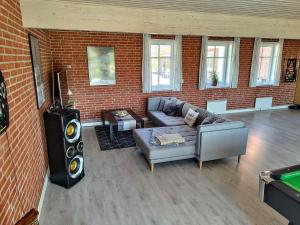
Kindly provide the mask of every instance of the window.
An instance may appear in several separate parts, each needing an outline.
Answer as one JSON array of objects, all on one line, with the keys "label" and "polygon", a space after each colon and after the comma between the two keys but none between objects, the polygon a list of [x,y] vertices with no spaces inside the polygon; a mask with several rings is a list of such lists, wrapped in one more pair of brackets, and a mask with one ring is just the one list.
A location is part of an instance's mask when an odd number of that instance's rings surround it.
[{"label": "window", "polygon": [[240,38],[235,36],[233,41],[226,41],[208,40],[208,36],[202,36],[201,53],[200,61],[199,80],[199,89],[202,90],[209,88],[216,87],[222,87],[237,88],[238,84],[239,70],[239,64]]},{"label": "window", "polygon": [[[208,41],[207,52],[207,73],[206,75],[207,87],[217,86],[220,87],[229,87],[230,83],[231,77],[229,72],[231,68],[231,62],[232,48],[233,42],[229,41]],[[214,82],[213,79],[213,75],[214,73],[217,77],[218,82]]]},{"label": "window", "polygon": [[143,36],[143,53],[142,76],[142,83],[143,93],[150,93],[154,91],[181,91],[182,83],[183,83],[182,76],[182,35],[175,35],[175,39],[151,39],[151,35],[144,33]]},{"label": "window", "polygon": [[266,85],[279,86],[280,81],[281,67],[282,52],[284,40],[280,39],[276,42],[265,42],[260,38],[255,38],[252,60],[250,80],[250,87],[262,86]]},{"label": "window", "polygon": [[151,87],[152,91],[156,91],[171,90],[173,89],[174,77],[174,70],[175,72],[174,63],[174,40],[150,40],[150,59]]},{"label": "window", "polygon": [[274,73],[274,69],[275,63],[274,63],[276,43],[262,42],[261,44],[259,56],[259,60],[257,76],[256,84],[259,85],[270,85],[274,83],[274,78],[275,80]]}]

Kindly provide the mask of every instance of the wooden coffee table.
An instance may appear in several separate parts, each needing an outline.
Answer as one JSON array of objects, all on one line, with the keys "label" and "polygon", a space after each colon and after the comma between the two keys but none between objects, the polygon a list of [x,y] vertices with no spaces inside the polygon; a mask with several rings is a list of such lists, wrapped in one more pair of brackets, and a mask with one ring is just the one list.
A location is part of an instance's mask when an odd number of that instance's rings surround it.
[{"label": "wooden coffee table", "polygon": [[[135,121],[136,119],[137,129],[139,125],[140,128],[144,128],[144,120],[133,111],[134,110],[128,109],[114,109],[112,110],[106,110],[102,112],[102,123],[104,127],[104,128],[108,127],[109,136],[111,143],[113,139],[113,128],[114,126],[118,126],[118,122],[113,114],[114,111],[121,110],[125,110],[132,116]],[[105,121],[107,121],[109,125],[107,126],[105,125]]]}]

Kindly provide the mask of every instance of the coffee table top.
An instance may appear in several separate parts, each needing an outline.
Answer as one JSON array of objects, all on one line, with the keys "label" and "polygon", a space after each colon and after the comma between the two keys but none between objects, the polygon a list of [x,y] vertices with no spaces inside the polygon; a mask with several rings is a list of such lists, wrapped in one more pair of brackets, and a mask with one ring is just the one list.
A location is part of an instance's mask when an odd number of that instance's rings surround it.
[{"label": "coffee table top", "polygon": [[141,117],[136,114],[133,110],[125,108],[126,109],[118,109],[106,110],[102,112],[102,115],[105,120],[114,125],[117,125],[118,123],[118,122],[113,114],[114,111],[122,110],[126,110],[136,121],[137,122],[141,122],[144,120]]}]

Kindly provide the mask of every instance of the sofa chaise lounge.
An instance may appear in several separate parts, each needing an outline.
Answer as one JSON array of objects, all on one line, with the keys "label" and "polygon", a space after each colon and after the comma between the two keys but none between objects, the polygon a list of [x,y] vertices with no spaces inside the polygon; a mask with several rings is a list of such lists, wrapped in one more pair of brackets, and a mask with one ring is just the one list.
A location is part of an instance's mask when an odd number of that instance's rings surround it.
[{"label": "sofa chaise lounge", "polygon": [[[197,159],[200,170],[204,161],[214,160],[229,157],[238,156],[238,163],[240,160],[240,156],[246,154],[247,141],[248,137],[248,129],[242,121],[230,121],[226,119],[195,106],[172,97],[155,97],[151,98],[148,98],[147,110],[148,118],[157,126],[154,128],[134,129],[133,135],[138,149],[142,150],[146,159],[149,163],[152,173],[154,169],[154,164],[159,163],[184,159],[195,158]],[[178,133],[187,140],[184,143],[176,145],[167,145],[163,146],[153,143],[153,135],[158,129],[159,132],[174,133]],[[162,111],[161,102],[167,99],[176,101],[176,104],[183,104],[181,116],[168,116]],[[185,124],[184,118],[190,108],[199,113],[198,117],[199,121],[195,126],[191,127]],[[222,123],[215,123],[203,125],[199,124],[206,117],[214,118],[214,121],[222,118]]]}]

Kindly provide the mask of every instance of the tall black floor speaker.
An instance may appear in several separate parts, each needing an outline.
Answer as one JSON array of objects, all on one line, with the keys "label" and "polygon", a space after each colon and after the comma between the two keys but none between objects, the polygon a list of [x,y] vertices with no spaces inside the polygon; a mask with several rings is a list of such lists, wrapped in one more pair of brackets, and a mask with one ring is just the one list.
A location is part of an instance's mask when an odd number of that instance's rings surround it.
[{"label": "tall black floor speaker", "polygon": [[80,112],[78,110],[70,109],[56,109],[58,110],[48,111],[44,112],[44,117],[46,136],[48,152],[49,163],[50,169],[50,178],[51,182],[57,184],[66,188],[70,188],[84,177],[84,168],[83,145],[81,134]]}]

